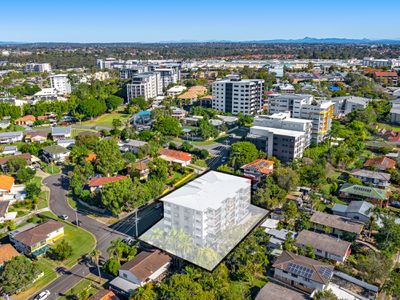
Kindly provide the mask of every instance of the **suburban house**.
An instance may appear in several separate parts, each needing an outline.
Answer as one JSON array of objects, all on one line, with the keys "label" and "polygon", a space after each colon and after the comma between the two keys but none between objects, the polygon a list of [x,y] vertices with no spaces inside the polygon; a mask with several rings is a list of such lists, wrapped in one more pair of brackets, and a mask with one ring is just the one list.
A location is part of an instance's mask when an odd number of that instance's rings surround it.
[{"label": "suburban house", "polygon": [[345,183],[340,188],[339,193],[339,197],[344,200],[361,200],[370,202],[384,207],[388,205],[389,196],[389,192],[385,189],[381,189],[367,186],[356,185]]},{"label": "suburban house", "polygon": [[350,219],[317,211],[311,216],[310,221],[315,231],[326,232],[327,230],[331,231],[334,235],[338,236],[342,236],[344,234],[353,234],[357,236],[362,232],[363,226],[362,224],[356,223]]},{"label": "suburban house", "polygon": [[11,176],[4,175],[0,175],[0,201],[9,200],[10,200],[15,197],[12,196],[14,187],[14,178]]},{"label": "suburban house", "polygon": [[188,166],[191,162],[192,158],[191,154],[184,152],[165,148],[164,149],[160,149],[159,152],[160,158],[165,160],[170,163],[176,163],[181,165],[182,166]]},{"label": "suburban house", "polygon": [[328,235],[306,230],[302,230],[298,235],[295,244],[296,246],[306,250],[308,245],[312,247],[316,256],[333,260],[337,262],[345,262],[351,252],[351,243],[346,241],[335,238]]},{"label": "suburban house", "polygon": [[16,230],[10,233],[9,236],[10,241],[14,244],[15,248],[26,255],[36,257],[43,254],[51,247],[48,246],[64,236],[64,225],[61,223],[54,220],[49,220],[33,227],[22,231]]},{"label": "suburban house", "polygon": [[118,277],[113,280],[109,283],[110,289],[125,297],[128,297],[133,294],[136,289],[151,281],[154,281],[167,271],[172,259],[170,256],[158,250],[154,250],[150,251],[142,251],[130,261],[120,267]]},{"label": "suburban house", "polygon": [[269,160],[263,159],[258,159],[254,161],[241,167],[243,174],[247,177],[251,178],[253,181],[258,182],[262,177],[270,174],[273,172],[273,168],[274,162]]},{"label": "suburban house", "polygon": [[18,158],[24,158],[28,165],[30,165],[32,161],[32,157],[31,154],[27,153],[23,153],[25,154],[14,155],[3,157],[0,158],[0,167],[4,172],[7,168],[7,164],[11,159]]},{"label": "suburban house", "polygon": [[87,300],[118,300],[121,299],[117,297],[113,291],[108,290],[104,289],[101,289],[96,293],[90,296]]},{"label": "suburban house", "polygon": [[71,127],[52,127],[51,135],[55,141],[59,139],[67,139],[71,137]]},{"label": "suburban house", "polygon": [[16,132],[0,132],[0,144],[9,144],[24,140],[23,139],[23,131],[18,131]]},{"label": "suburban house", "polygon": [[4,223],[6,221],[15,219],[17,215],[17,212],[8,212],[9,204],[10,206],[11,201],[3,200],[0,199],[0,224]]},{"label": "suburban house", "polygon": [[130,152],[132,153],[137,154],[140,148],[148,144],[148,143],[143,141],[137,140],[128,140],[130,141],[125,142],[120,146],[120,150],[123,152]]},{"label": "suburban house", "polygon": [[381,82],[385,83],[390,86],[397,86],[398,82],[398,75],[396,71],[386,71],[376,70],[372,72],[373,78],[380,81]]},{"label": "suburban house", "polygon": [[270,281],[258,292],[258,293],[255,299],[256,300],[301,300],[312,299],[306,295],[302,293]]},{"label": "suburban house", "polygon": [[46,141],[47,141],[48,133],[47,131],[30,131],[32,132],[27,132],[25,136],[25,142],[35,142],[42,143]]},{"label": "suburban house", "polygon": [[3,267],[4,263],[5,263],[15,257],[20,255],[14,247],[10,244],[0,244],[0,269]]},{"label": "suburban house", "polygon": [[273,229],[275,228],[270,229],[266,228],[265,231],[266,233],[270,238],[267,245],[269,249],[281,249],[283,244],[289,236],[295,238],[296,234],[296,232],[291,231],[284,229]]},{"label": "suburban house", "polygon": [[36,117],[32,115],[27,115],[22,117],[21,117],[15,120],[15,122],[17,125],[24,126],[32,126],[35,121],[36,121]]},{"label": "suburban house", "polygon": [[75,146],[75,140],[73,139],[60,139],[58,140],[57,141],[57,145],[58,145],[65,148],[69,148],[73,146],[74,144]]},{"label": "suburban house", "polygon": [[364,167],[369,167],[377,169],[375,170],[385,171],[388,169],[394,169],[396,165],[396,161],[393,160],[387,157],[383,156],[384,157],[378,157],[369,159],[364,163]]},{"label": "suburban house", "polygon": [[333,275],[334,266],[332,266],[307,257],[302,256],[286,251],[284,251],[277,259],[273,265],[274,271],[274,278],[311,294],[316,290],[324,290],[329,283]]},{"label": "suburban house", "polygon": [[129,178],[127,176],[123,176],[119,175],[120,176],[108,177],[99,177],[95,178],[95,177],[90,179],[88,185],[90,189],[91,192],[94,192],[99,190],[105,185],[109,183]]},{"label": "suburban house", "polygon": [[147,180],[149,175],[150,171],[148,164],[150,161],[151,160],[147,158],[147,159],[140,160],[130,164],[128,166],[129,173],[132,173],[138,176],[140,180]]},{"label": "suburban house", "polygon": [[13,155],[17,153],[18,152],[17,147],[18,146],[3,146],[5,147],[0,147],[1,155]]},{"label": "suburban house", "polygon": [[332,208],[332,212],[336,215],[345,217],[360,222],[365,223],[369,222],[370,219],[373,213],[373,208],[374,210],[375,205],[365,201],[352,201],[347,205],[345,205],[336,203]]},{"label": "suburban house", "polygon": [[8,128],[11,124],[11,121],[8,119],[4,119],[0,120],[0,129],[4,129]]},{"label": "suburban house", "polygon": [[42,150],[45,160],[49,162],[64,162],[68,156],[69,156],[70,152],[69,150],[61,146],[57,145],[53,145],[45,147]]},{"label": "suburban house", "polygon": [[390,181],[391,175],[387,173],[367,170],[361,169],[356,169],[351,172],[351,175],[359,179],[365,184],[371,184],[378,187],[385,188],[390,186]]}]

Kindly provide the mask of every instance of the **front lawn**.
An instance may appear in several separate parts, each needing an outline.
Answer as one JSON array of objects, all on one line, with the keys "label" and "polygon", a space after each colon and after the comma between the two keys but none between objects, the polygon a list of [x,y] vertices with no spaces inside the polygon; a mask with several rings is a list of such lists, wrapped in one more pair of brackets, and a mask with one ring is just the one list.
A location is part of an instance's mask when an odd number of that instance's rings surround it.
[{"label": "front lawn", "polygon": [[113,119],[119,119],[124,123],[129,120],[130,115],[118,112],[115,112],[111,113],[105,114],[93,119],[94,120],[89,120],[81,123],[84,125],[106,127],[111,129],[113,127],[112,124]]},{"label": "front lawn", "polygon": [[56,174],[60,173],[61,169],[61,167],[53,163],[52,163],[48,165],[44,168],[44,171],[49,174]]},{"label": "front lawn", "polygon": [[[68,222],[62,220],[50,212],[44,212],[39,215],[44,216],[54,219],[60,222],[64,223],[64,238],[71,246],[73,250],[72,256],[64,261],[58,264],[69,268],[75,265],[80,258],[84,255],[88,254],[95,248],[96,242],[95,238],[90,233],[83,229],[79,227],[75,226]],[[60,243],[62,239],[58,240],[52,247],[52,248],[56,246]]]}]

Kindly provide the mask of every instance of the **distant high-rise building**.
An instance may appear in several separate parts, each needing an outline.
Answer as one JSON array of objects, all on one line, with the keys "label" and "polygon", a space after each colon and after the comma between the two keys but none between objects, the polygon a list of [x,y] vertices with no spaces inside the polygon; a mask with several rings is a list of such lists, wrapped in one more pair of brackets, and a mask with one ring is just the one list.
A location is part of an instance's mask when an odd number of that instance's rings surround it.
[{"label": "distant high-rise building", "polygon": [[51,88],[53,88],[57,90],[60,94],[67,94],[71,93],[71,86],[68,79],[68,75],[66,74],[57,74],[49,76],[50,80]]},{"label": "distant high-rise building", "polygon": [[25,71],[28,72],[51,72],[52,69],[50,64],[48,63],[27,63],[25,67]]},{"label": "distant high-rise building", "polygon": [[264,87],[264,80],[260,79],[243,79],[239,76],[233,76],[231,75],[222,80],[217,80],[213,85],[212,98],[212,108],[216,110],[234,114],[242,113],[245,115],[249,115],[254,114],[261,109]]},{"label": "distant high-rise building", "polygon": [[143,97],[147,100],[154,98],[162,94],[162,86],[158,83],[160,83],[160,74],[155,72],[146,72],[133,76],[131,83],[127,85],[127,91],[128,101],[134,98]]}]

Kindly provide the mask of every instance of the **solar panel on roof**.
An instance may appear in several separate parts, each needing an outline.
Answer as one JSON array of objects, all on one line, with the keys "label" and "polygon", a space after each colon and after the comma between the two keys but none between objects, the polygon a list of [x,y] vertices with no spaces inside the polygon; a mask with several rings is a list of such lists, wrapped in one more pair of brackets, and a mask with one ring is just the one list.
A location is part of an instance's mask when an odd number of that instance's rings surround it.
[{"label": "solar panel on roof", "polygon": [[324,267],[323,268],[322,266],[318,268],[318,271],[324,278],[329,279],[331,277],[332,271],[330,268]]},{"label": "solar panel on roof", "polygon": [[288,272],[289,272],[296,275],[307,278],[311,278],[314,272],[313,270],[308,268],[304,266],[298,265],[293,263],[289,263],[288,266]]}]

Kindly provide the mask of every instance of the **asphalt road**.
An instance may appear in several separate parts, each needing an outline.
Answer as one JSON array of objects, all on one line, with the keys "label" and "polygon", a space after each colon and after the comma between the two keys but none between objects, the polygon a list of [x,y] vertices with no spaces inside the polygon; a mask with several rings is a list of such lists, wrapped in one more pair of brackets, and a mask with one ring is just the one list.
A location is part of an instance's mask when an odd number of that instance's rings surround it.
[{"label": "asphalt road", "polygon": [[[146,231],[156,223],[163,218],[163,206],[160,201],[156,201],[152,203],[141,207],[137,211],[137,223],[136,220],[136,213],[133,213],[116,223],[111,226],[111,228],[117,231],[135,238],[139,236]],[[136,222],[137,224],[137,231],[136,228]]]},{"label": "asphalt road", "polygon": [[[107,259],[108,255],[106,250],[109,246],[111,241],[120,238],[126,237],[127,236],[89,217],[82,211],[76,211],[67,204],[68,182],[66,175],[58,174],[46,178],[43,182],[51,190],[50,199],[50,208],[53,213],[59,216],[64,214],[68,216],[69,221],[76,220],[76,215],[81,223],[80,226],[93,234],[97,240],[97,244],[96,248],[101,251],[101,259],[103,260]],[[55,280],[44,288],[43,290],[49,290],[51,294],[48,299],[56,299],[72,288],[75,285],[83,278],[92,273],[97,274],[97,268],[88,262],[80,262],[68,271],[61,268],[56,269],[60,276]]]}]

